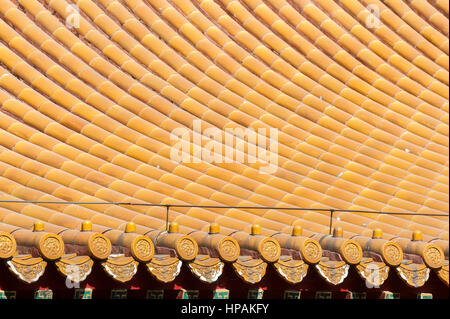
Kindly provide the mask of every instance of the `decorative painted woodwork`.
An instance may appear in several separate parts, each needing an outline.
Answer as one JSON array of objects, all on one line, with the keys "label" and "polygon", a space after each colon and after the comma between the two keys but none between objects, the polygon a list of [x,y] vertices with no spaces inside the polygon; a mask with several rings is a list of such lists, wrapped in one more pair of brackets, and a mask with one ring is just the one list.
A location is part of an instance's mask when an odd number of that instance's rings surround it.
[{"label": "decorative painted woodwork", "polygon": [[147,290],[147,299],[163,299],[164,295],[164,290],[160,289],[161,290]]},{"label": "decorative painted woodwork", "polygon": [[395,293],[388,291],[383,291],[381,294],[380,299],[400,299],[400,293]]},{"label": "decorative painted woodwork", "polygon": [[301,299],[301,291],[297,290],[285,290],[284,293],[284,299]]},{"label": "decorative painted woodwork", "polygon": [[35,291],[34,295],[34,299],[42,300],[43,299],[53,299],[53,291],[49,289],[40,289],[36,291]]},{"label": "decorative painted woodwork", "polygon": [[220,288],[222,289],[215,289],[213,292],[213,299],[229,299],[230,295],[230,291],[228,289],[224,289]]},{"label": "decorative painted woodwork", "polygon": [[110,295],[110,299],[127,299],[127,289],[112,289]]},{"label": "decorative painted woodwork", "polygon": [[180,290],[177,296],[177,299],[198,299],[199,297],[199,291],[197,290],[187,290],[183,289],[181,290]]},{"label": "decorative painted woodwork", "polygon": [[248,299],[263,299],[264,294],[264,290],[261,288],[257,288],[259,289],[249,289],[248,294]]},{"label": "decorative painted woodwork", "polygon": [[349,291],[346,295],[346,299],[367,299],[367,293],[365,292],[359,292]]},{"label": "decorative painted woodwork", "polygon": [[328,291],[317,291],[315,295],[315,299],[332,299],[332,292]]},{"label": "decorative painted woodwork", "polygon": [[16,299],[16,291],[5,291],[0,289],[0,300],[3,299],[7,299],[12,300]]},{"label": "decorative painted woodwork", "polygon": [[74,295],[74,299],[93,299],[93,289],[89,288],[77,288],[79,289],[75,289]]}]

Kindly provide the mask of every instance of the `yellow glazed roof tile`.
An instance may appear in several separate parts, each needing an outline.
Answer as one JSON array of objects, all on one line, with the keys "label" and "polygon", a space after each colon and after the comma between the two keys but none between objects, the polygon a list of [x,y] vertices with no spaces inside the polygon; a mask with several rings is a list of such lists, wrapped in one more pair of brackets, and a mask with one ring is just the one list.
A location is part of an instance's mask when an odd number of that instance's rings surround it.
[{"label": "yellow glazed roof tile", "polygon": [[[388,236],[410,239],[412,231],[420,230],[426,238],[448,238],[448,220],[417,214],[428,213],[448,215],[448,147],[448,16],[448,5],[441,1],[326,1],[244,0],[140,1],[80,0],[75,3],[82,13],[79,25],[70,26],[61,22],[68,18],[71,1],[21,1],[1,0],[0,5],[0,194],[2,199],[30,200],[134,202],[170,205],[238,206],[230,209],[174,207],[170,222],[177,221],[181,232],[205,231],[209,223],[218,222],[224,235],[250,231],[252,224],[259,224],[264,236],[278,232],[290,235],[291,226],[300,225],[311,236],[327,232],[330,221],[329,214],[319,209],[365,210],[410,212],[407,216],[342,212],[335,216],[335,226],[343,228],[345,237],[369,234],[368,230],[379,228]],[[44,208],[33,204],[9,204],[0,202],[0,223],[22,228],[31,227],[30,220],[41,220],[54,231],[79,230],[82,220],[90,219],[96,229],[111,229],[110,240],[114,241],[115,231],[123,232],[130,221],[137,223],[137,233],[144,234],[165,228],[165,212],[153,207],[110,205],[83,205],[75,209],[62,204]],[[261,174],[261,163],[252,161],[250,137],[238,137],[231,154],[246,159],[240,162],[196,161],[214,147],[215,134],[206,134],[197,150],[188,148],[189,162],[174,159],[172,152],[177,144],[172,137],[178,130],[193,138],[199,122],[201,131],[260,129],[258,141],[272,129],[278,128],[277,150],[265,144],[266,158],[277,159],[278,166],[268,174]],[[367,5],[377,6],[381,13],[378,27],[369,27]],[[239,206],[308,208],[316,212],[275,209],[258,210]]]}]

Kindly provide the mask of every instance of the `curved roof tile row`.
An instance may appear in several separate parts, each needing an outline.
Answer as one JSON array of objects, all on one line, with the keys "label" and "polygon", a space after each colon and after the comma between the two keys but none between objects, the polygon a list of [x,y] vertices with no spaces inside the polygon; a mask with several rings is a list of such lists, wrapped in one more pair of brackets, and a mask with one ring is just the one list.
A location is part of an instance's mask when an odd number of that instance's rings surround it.
[{"label": "curved roof tile row", "polygon": [[[275,209],[285,207],[388,211],[412,214],[405,215],[362,214],[336,211],[333,226],[343,228],[345,237],[372,236],[372,230],[381,229],[384,240],[398,238],[409,241],[414,231],[422,231],[424,242],[437,241],[448,253],[448,81],[449,77],[448,4],[442,1],[316,0],[170,0],[0,0],[0,200],[108,202],[126,202],[204,206],[275,207],[267,210],[172,207],[168,222],[179,224],[179,233],[208,232],[211,223],[217,223],[223,236],[241,232],[245,239],[255,223],[259,225],[262,236],[290,235],[297,226],[301,226],[306,237],[319,238],[329,232],[329,213]],[[129,222],[135,223],[137,233],[144,234],[166,230],[166,210],[160,207],[101,205],[32,204],[0,202],[0,229],[9,234],[19,227],[26,238],[36,221],[43,221],[46,231],[61,234],[80,231],[84,220],[90,220],[96,233],[106,233],[115,246]],[[278,129],[277,171],[272,174],[259,174],[259,163],[179,163],[169,156],[176,142],[171,137],[174,129],[186,129],[192,134],[196,120],[201,120],[203,128]],[[67,244],[73,238],[66,234],[60,238]],[[436,213],[444,216],[423,216],[419,213]],[[259,250],[247,242],[244,249]],[[248,155],[245,151],[235,150],[234,155]],[[201,142],[204,151],[211,137]],[[236,144],[246,142],[238,137]]]}]

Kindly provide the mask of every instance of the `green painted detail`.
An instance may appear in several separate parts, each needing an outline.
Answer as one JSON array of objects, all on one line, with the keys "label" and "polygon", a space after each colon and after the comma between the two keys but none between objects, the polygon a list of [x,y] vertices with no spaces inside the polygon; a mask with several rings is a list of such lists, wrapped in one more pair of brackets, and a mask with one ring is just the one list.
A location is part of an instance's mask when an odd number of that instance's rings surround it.
[{"label": "green painted detail", "polygon": [[199,297],[199,291],[197,290],[183,290],[179,292],[177,300],[178,299],[198,299]]},{"label": "green painted detail", "polygon": [[86,288],[84,289],[77,289],[75,290],[75,294],[74,299],[92,299],[93,294],[93,290],[90,288]]},{"label": "green painted detail", "polygon": [[127,290],[125,289],[115,289],[111,291],[111,299],[127,299]]},{"label": "green painted detail", "polygon": [[248,299],[263,299],[264,290],[262,289],[250,289],[248,292]]},{"label": "green painted detail", "polygon": [[37,290],[35,293],[34,299],[39,299],[37,300],[46,299],[53,299],[53,294],[52,290],[48,289],[39,289],[41,290]]},{"label": "green painted detail", "polygon": [[318,291],[317,293],[316,291],[315,299],[332,299],[332,293],[328,291]]},{"label": "green painted detail", "polygon": [[386,291],[384,293],[383,291],[384,298],[382,299],[400,299],[400,293],[394,293]]},{"label": "green painted detail", "polygon": [[301,293],[300,291],[294,290],[286,290],[284,293],[284,299],[300,299]]},{"label": "green painted detail", "polygon": [[147,299],[163,299],[164,294],[164,290],[147,290]]},{"label": "green painted detail", "polygon": [[218,289],[214,291],[214,294],[213,299],[229,299],[229,290],[225,289]]},{"label": "green painted detail", "polygon": [[367,299],[367,295],[366,292],[350,292],[351,296],[350,299]]}]

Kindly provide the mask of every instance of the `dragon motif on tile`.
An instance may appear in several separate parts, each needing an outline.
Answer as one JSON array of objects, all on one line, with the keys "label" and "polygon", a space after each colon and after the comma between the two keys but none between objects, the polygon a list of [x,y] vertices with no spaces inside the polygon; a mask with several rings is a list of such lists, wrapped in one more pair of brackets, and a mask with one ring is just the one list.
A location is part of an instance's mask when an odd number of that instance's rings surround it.
[{"label": "dragon motif on tile", "polygon": [[165,283],[172,282],[179,274],[181,270],[182,262],[178,258],[172,257],[168,256],[154,256],[151,262],[146,264],[148,271],[159,281]]},{"label": "dragon motif on tile", "polygon": [[401,247],[396,243],[389,241],[383,245],[382,254],[384,261],[390,266],[396,266],[400,264],[403,258],[403,253]]},{"label": "dragon motif on tile", "polygon": [[116,256],[110,256],[106,261],[102,263],[104,270],[113,278],[118,281],[122,282],[126,282],[132,279],[132,277],[136,274],[138,267],[138,262],[131,257]]},{"label": "dragon motif on tile", "polygon": [[218,246],[218,251],[220,256],[224,261],[229,262],[236,260],[239,257],[240,253],[240,249],[238,244],[234,239],[226,237],[222,240],[221,240],[219,245]]},{"label": "dragon motif on tile", "polygon": [[276,241],[271,240],[267,240],[262,243],[262,245],[261,254],[268,260],[272,261],[278,259],[278,258],[280,254],[281,250],[279,246]]},{"label": "dragon motif on tile", "polygon": [[195,241],[194,241],[190,238],[186,236],[182,236],[178,241],[177,239],[176,248],[177,253],[181,259],[186,260],[190,260],[194,259],[198,252],[198,247]]},{"label": "dragon motif on tile", "polygon": [[405,263],[400,265],[400,266],[396,268],[399,275],[408,285],[414,288],[418,288],[423,286],[429,278],[430,270],[426,265],[420,264],[409,263]]},{"label": "dragon motif on tile", "polygon": [[296,260],[280,258],[280,260],[273,265],[277,271],[281,276],[283,278],[288,282],[292,284],[296,284],[301,282],[307,274],[309,266],[304,261],[300,260]]},{"label": "dragon motif on tile", "polygon": [[44,274],[47,263],[46,261],[39,257],[37,258],[33,258],[29,255],[24,256],[18,256],[14,257],[10,260],[7,263],[9,270],[17,276],[21,280],[28,283],[32,283],[35,282]]},{"label": "dragon motif on tile", "polygon": [[246,282],[253,284],[259,282],[264,276],[266,272],[267,264],[260,259],[253,259],[249,257],[248,258],[244,257],[244,258],[240,257],[237,261],[233,263],[233,267],[237,275]]},{"label": "dragon motif on tile", "polygon": [[153,244],[147,237],[141,236],[135,239],[132,244],[131,247],[131,252],[133,257],[137,260],[141,262],[146,262],[150,261],[155,251],[154,245]]},{"label": "dragon motif on tile", "polygon": [[189,267],[194,274],[201,280],[205,282],[210,283],[215,282],[221,276],[223,271],[224,263],[219,260],[221,259],[215,258],[199,258],[197,257],[195,261],[191,263],[189,263]]},{"label": "dragon motif on tile", "polygon": [[349,265],[343,261],[319,261],[321,262],[315,266],[321,276],[328,282],[334,285],[341,284],[348,275]]},{"label": "dragon motif on tile", "polygon": [[301,251],[303,259],[308,263],[313,264],[315,264],[319,262],[321,257],[322,257],[322,250],[320,244],[316,241],[310,239],[305,242],[304,246],[302,246]]},{"label": "dragon motif on tile", "polygon": [[433,245],[434,244],[429,244],[429,245],[425,250],[423,254],[423,258],[426,265],[431,268],[436,269],[437,269],[441,268],[444,262],[445,258],[443,251],[437,246]]},{"label": "dragon motif on tile", "polygon": [[60,260],[55,263],[59,272],[69,280],[76,283],[84,281],[91,272],[93,264],[93,260],[87,256],[63,256]]},{"label": "dragon motif on tile", "polygon": [[103,235],[99,234],[95,234],[95,235],[91,237],[88,243],[88,247],[91,254],[96,258],[100,260],[104,260],[105,259],[110,255],[111,251],[111,242]]},{"label": "dragon motif on tile", "polygon": [[16,250],[17,246],[15,239],[9,234],[4,232],[0,232],[0,259],[7,259],[11,257],[12,257]]},{"label": "dragon motif on tile", "polygon": [[358,243],[352,240],[349,240],[341,247],[340,252],[344,260],[353,265],[354,264],[358,264],[361,260],[363,256],[363,254],[362,249]]},{"label": "dragon motif on tile", "polygon": [[385,281],[388,277],[389,273],[389,267],[385,264],[381,262],[375,262],[370,258],[364,258],[361,263],[356,266],[358,273],[366,282],[366,286],[369,288],[379,288]]}]

